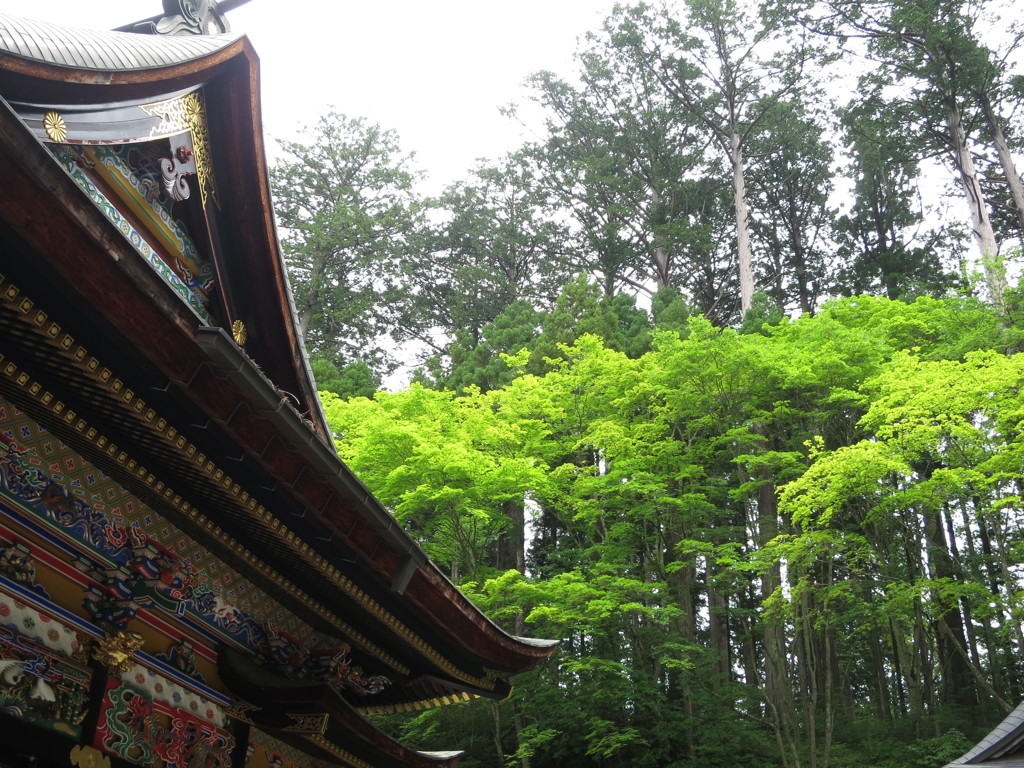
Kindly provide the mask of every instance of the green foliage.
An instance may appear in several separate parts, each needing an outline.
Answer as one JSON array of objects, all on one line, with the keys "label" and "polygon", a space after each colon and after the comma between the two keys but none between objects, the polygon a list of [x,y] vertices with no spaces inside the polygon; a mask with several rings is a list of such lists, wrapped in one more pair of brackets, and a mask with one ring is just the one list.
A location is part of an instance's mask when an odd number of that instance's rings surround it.
[{"label": "green foliage", "polygon": [[390,369],[394,362],[379,337],[401,322],[397,315],[387,316],[385,308],[398,307],[389,275],[395,275],[396,256],[414,247],[420,222],[420,204],[412,189],[415,177],[410,158],[401,155],[396,134],[364,120],[330,112],[305,132],[306,142],[280,142],[284,155],[269,171],[277,218],[282,231],[285,257],[293,289],[300,330],[311,355],[343,366],[358,359],[368,363],[377,375]]},{"label": "green foliage", "polygon": [[553,215],[549,192],[538,182],[536,169],[527,154],[519,153],[505,157],[500,164],[476,167],[469,179],[449,186],[439,198],[430,202],[433,223],[429,227],[421,249],[405,252],[402,259],[402,280],[409,306],[408,312],[417,322],[410,322],[396,338],[415,338],[437,349],[434,337],[439,331],[455,341],[458,348],[471,350],[481,344],[485,329],[513,306],[538,307],[550,304],[570,270],[566,246],[568,235],[565,226]]},{"label": "green foliage", "polygon": [[371,397],[380,388],[381,382],[379,377],[373,372],[368,364],[361,360],[350,362],[341,370],[330,361],[323,358],[315,358],[310,361],[311,370],[319,391],[327,391],[342,398],[355,397]]},{"label": "green foliage", "polygon": [[[1003,257],[992,247],[981,258],[994,308],[970,293],[963,233],[994,221],[993,244],[1024,232],[1024,207],[1009,194],[1015,172],[999,164],[999,131],[1012,147],[1019,133],[1003,119],[1021,99],[1020,83],[1008,68],[1018,35],[999,53],[980,35],[989,4],[932,0],[845,0],[780,4],[687,0],[679,10],[624,5],[581,44],[573,80],[541,72],[529,81],[546,119],[539,140],[497,163],[482,165],[431,202],[418,199],[393,134],[333,114],[272,173],[300,317],[340,454],[464,592],[510,633],[560,638],[554,656],[520,678],[509,702],[473,701],[446,713],[424,712],[389,724],[419,748],[466,747],[464,766],[658,767],[935,768],[961,753],[1024,694],[1024,503],[1024,418],[1021,290],[997,287]],[[825,38],[807,38],[808,28],[870,56],[856,97],[835,114],[815,84]],[[919,188],[938,160],[974,202],[970,228],[955,220],[945,199],[934,227]],[[424,351],[416,383],[403,393],[376,392],[391,341],[418,341]],[[737,262],[747,259],[756,279],[740,323]],[[968,160],[980,168],[980,191],[970,192]],[[831,201],[845,187],[853,196],[840,214]]]},{"label": "green foliage", "polygon": [[850,105],[840,113],[844,134],[852,149],[849,172],[854,182],[852,208],[837,220],[839,266],[835,275],[835,290],[842,294],[882,293],[890,299],[911,298],[917,295],[941,295],[957,284],[957,264],[943,263],[943,255],[962,240],[949,221],[932,231],[925,229],[925,212],[918,191],[920,172],[919,154],[915,150],[912,137],[898,130],[903,117],[887,105],[883,83],[876,81],[864,88],[860,101]]},{"label": "green foliage", "polygon": [[[1010,574],[1024,568],[1019,488],[1024,481],[1024,362],[997,349],[1005,335],[997,314],[975,301],[921,297],[911,303],[864,296],[825,303],[816,316],[764,323],[751,334],[716,327],[698,316],[656,332],[647,352],[634,357],[589,333],[554,346],[538,373],[529,373],[534,348],[507,360],[507,382],[485,393],[468,385],[461,394],[424,388],[345,400],[325,393],[324,405],[344,459],[481,608],[511,632],[562,639],[554,657],[520,679],[519,692],[506,704],[475,703],[440,717],[424,713],[401,727],[417,745],[471,741],[473,766],[491,764],[496,737],[509,764],[686,766],[773,765],[811,757],[834,766],[923,765],[965,751],[965,740],[949,729],[981,736],[967,701],[1013,700],[1022,602]],[[619,332],[595,287],[580,279],[561,301],[588,307],[575,329],[569,311],[543,331],[566,339],[586,321]],[[503,567],[509,547],[520,549],[521,568]],[[993,707],[981,705],[985,720],[998,719]]]}]

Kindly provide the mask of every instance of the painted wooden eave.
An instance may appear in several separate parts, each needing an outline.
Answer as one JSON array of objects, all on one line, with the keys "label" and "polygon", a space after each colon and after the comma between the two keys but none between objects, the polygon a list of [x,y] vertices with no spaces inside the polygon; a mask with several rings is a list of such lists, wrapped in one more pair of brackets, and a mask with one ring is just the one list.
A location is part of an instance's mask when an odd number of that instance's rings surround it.
[{"label": "painted wooden eave", "polygon": [[[9,220],[39,254],[60,254],[55,265],[67,282],[85,295],[108,295],[100,308],[133,348],[140,351],[172,381],[189,383],[182,391],[240,446],[242,451],[262,462],[265,470],[309,509],[310,519],[339,537],[395,594],[404,594],[404,603],[446,632],[451,641],[508,673],[530,667],[551,652],[550,642],[527,641],[507,635],[475,608],[422,554],[420,549],[338,459],[320,433],[295,410],[281,405],[279,394],[258,368],[218,331],[201,329],[185,307],[140,264],[123,239],[65,175],[42,145],[18,125],[16,116],[7,111],[2,117],[8,183],[25,191],[35,185],[33,200],[14,195],[6,201]],[[239,98],[254,99],[255,57],[236,57],[231,67],[251,84]],[[242,112],[252,123],[248,151],[262,158],[261,130],[257,109]],[[210,373],[216,373],[208,391],[201,388]],[[250,207],[259,208],[258,198],[248,198]],[[286,474],[297,466],[302,476]],[[269,193],[263,213],[269,217]],[[167,343],[152,343],[158,337]]]}]

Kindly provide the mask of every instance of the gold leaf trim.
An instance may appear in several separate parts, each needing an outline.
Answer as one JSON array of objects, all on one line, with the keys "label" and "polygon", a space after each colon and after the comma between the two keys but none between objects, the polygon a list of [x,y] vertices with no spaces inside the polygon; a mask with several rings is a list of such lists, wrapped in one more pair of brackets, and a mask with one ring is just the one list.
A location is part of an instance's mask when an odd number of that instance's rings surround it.
[{"label": "gold leaf trim", "polygon": [[330,741],[322,735],[309,737],[310,742],[330,753],[335,757],[347,763],[355,768],[374,768],[371,764],[361,759]]},{"label": "gold leaf trim", "polygon": [[281,730],[287,732],[311,735],[323,735],[326,731],[329,720],[329,713],[301,714],[286,713],[287,717],[291,718],[292,723]]},{"label": "gold leaf trim", "polygon": [[173,99],[141,105],[141,109],[151,116],[159,117],[162,123],[151,131],[154,136],[168,136],[188,131],[191,137],[202,204],[206,209],[208,197],[212,197],[220,208],[211,154],[211,145],[205,107],[205,100],[201,91],[196,91]]}]

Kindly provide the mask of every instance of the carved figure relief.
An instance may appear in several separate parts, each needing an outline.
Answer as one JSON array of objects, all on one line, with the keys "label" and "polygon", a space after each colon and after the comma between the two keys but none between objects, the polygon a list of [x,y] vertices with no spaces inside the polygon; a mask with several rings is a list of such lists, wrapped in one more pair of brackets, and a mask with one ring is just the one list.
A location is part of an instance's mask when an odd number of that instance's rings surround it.
[{"label": "carved figure relief", "polygon": [[[9,626],[0,626],[0,709],[33,723],[76,736],[86,712],[91,674],[87,668],[55,653]],[[29,631],[51,631],[47,621],[40,627],[31,627]],[[10,606],[4,596],[0,601],[0,615],[4,606]],[[44,618],[39,614],[35,614],[40,619]]]},{"label": "carved figure relief", "polygon": [[25,587],[36,588],[35,577],[35,566],[28,547],[20,542],[16,542],[8,546],[0,546],[0,574]]},{"label": "carved figure relief", "polygon": [[302,651],[294,657],[291,664],[283,669],[286,675],[293,678],[330,683],[335,689],[346,689],[361,695],[371,695],[379,693],[391,684],[390,679],[383,675],[367,675],[362,668],[352,662],[351,649],[347,644],[339,647],[312,651]]},{"label": "carved figure relief", "polygon": [[183,673],[191,677],[195,677],[197,673],[196,657],[194,649],[191,643],[187,640],[183,639],[169,648],[167,658],[170,664]]}]

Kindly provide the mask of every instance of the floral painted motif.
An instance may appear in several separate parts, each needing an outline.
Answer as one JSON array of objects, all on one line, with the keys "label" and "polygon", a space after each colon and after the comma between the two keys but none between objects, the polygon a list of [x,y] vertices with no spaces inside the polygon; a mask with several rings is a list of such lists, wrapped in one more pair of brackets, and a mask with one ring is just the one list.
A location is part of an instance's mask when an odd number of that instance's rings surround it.
[{"label": "floral painted motif", "polygon": [[131,682],[134,688],[153,701],[168,708],[186,710],[193,713],[199,718],[216,727],[226,727],[227,717],[221,706],[189,690],[146,666],[136,664],[121,679]]},{"label": "floral painted motif", "polygon": [[77,655],[84,642],[75,630],[52,618],[43,614],[0,588],[0,629],[6,629],[57,654],[69,657]]}]

